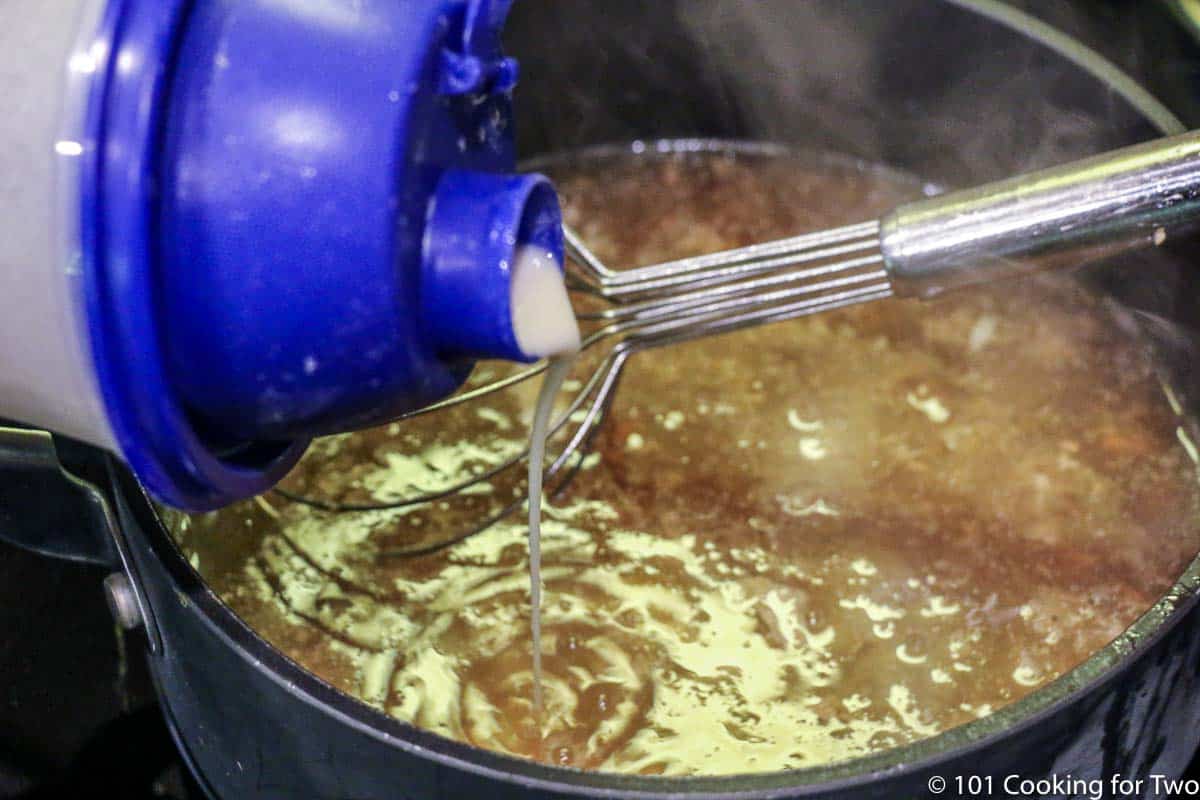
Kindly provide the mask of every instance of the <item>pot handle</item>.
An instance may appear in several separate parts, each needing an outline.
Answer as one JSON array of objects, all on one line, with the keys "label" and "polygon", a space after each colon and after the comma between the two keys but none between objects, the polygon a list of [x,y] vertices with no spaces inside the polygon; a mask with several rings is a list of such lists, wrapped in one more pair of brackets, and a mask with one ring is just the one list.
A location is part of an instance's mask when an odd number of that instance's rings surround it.
[{"label": "pot handle", "polygon": [[0,426],[0,539],[34,552],[63,559],[119,567],[121,561],[114,545],[112,512],[107,499],[97,487],[69,472],[63,465],[55,438],[48,431]]}]

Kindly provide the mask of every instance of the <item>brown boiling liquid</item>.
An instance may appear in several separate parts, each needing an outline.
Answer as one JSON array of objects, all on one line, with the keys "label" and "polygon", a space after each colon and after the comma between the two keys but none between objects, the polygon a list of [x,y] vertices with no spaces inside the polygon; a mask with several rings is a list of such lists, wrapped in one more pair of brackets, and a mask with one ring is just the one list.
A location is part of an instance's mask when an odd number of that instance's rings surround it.
[{"label": "brown boiling liquid", "polygon": [[[533,719],[526,531],[519,512],[481,535],[430,557],[404,558],[403,550],[438,541],[524,495],[520,467],[462,496],[417,508],[333,514],[275,496],[183,522],[181,539],[199,569],[231,606],[270,641],[318,676],[399,718],[473,744],[589,769],[646,773],[738,773],[815,765],[910,742],[987,714],[1055,678],[1113,639],[1169,586],[1198,548],[1196,467],[1145,348],[1101,303],[1066,281],[1040,280],[963,294],[934,303],[889,301],[635,355],[628,364],[612,411],[584,468],[548,510],[543,529],[545,728],[539,733]],[[813,158],[712,154],[589,157],[554,168],[570,221],[608,264],[629,266],[867,219],[914,195],[915,185],[882,171]],[[449,485],[519,452],[526,442],[537,381],[455,412],[318,442],[285,487],[328,502],[372,503]],[[484,365],[472,383],[493,378],[501,367]]]}]

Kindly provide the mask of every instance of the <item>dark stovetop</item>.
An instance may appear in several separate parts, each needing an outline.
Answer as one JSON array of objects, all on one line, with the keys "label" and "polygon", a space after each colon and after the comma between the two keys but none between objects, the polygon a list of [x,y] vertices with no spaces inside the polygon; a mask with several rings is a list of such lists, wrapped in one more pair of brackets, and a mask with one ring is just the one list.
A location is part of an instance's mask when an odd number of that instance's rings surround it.
[{"label": "dark stovetop", "polygon": [[197,799],[203,796],[192,788],[155,701],[139,642],[128,642],[128,659],[103,597],[101,583],[106,573],[103,568],[53,561],[0,543],[0,798],[79,798],[97,796],[102,792],[128,800],[143,798]]},{"label": "dark stovetop", "polygon": [[[190,782],[156,704],[139,642],[123,645],[102,596],[103,569],[36,557],[0,543],[0,798],[82,798],[108,794],[128,800],[163,798],[189,800],[202,797]],[[1157,4],[1133,0],[1015,0],[1019,4],[1080,37],[1142,79],[1194,127],[1200,124],[1200,52],[1178,30],[1167,30]],[[1189,767],[1189,777],[1200,778],[1200,758]],[[1130,47],[1127,43],[1139,39],[1152,42],[1153,47]],[[1073,15],[1071,8],[1088,10],[1084,19]]]}]

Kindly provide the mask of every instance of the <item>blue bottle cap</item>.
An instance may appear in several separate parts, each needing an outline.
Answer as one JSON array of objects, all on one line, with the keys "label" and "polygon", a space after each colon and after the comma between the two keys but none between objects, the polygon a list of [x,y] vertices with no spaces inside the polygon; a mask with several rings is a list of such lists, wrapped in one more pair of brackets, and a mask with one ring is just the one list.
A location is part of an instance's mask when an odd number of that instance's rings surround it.
[{"label": "blue bottle cap", "polygon": [[346,4],[283,0],[195,3],[178,0],[112,0],[105,20],[111,55],[96,80],[88,111],[93,146],[81,185],[87,318],[102,395],[123,454],[141,480],[161,499],[180,508],[208,510],[268,489],[294,464],[312,436],[378,424],[451,393],[465,379],[477,357],[523,358],[511,331],[506,288],[513,248],[528,239],[561,253],[559,210],[553,190],[541,176],[514,176],[511,93],[518,70],[500,51],[499,32],[511,0],[363,0]]}]

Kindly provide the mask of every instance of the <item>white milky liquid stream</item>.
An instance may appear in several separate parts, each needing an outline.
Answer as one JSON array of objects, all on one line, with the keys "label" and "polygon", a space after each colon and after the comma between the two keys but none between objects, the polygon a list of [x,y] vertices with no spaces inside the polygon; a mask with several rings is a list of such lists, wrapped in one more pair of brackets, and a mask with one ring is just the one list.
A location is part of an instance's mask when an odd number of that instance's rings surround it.
[{"label": "white milky liquid stream", "polygon": [[558,263],[550,253],[536,246],[526,245],[518,249],[513,269],[510,303],[513,327],[519,346],[527,355],[551,357],[538,398],[531,430],[528,483],[529,547],[534,716],[540,729],[543,706],[541,635],[541,560],[540,533],[542,485],[546,443],[555,399],[570,370],[580,346],[580,333]]},{"label": "white milky liquid stream", "polygon": [[529,521],[529,552],[531,583],[531,624],[534,682],[534,703],[535,717],[540,720],[543,708],[541,634],[541,584],[540,573],[541,561],[540,532],[542,483],[545,455],[545,448],[554,401],[575,360],[573,354],[555,357],[550,361],[539,394],[531,432],[528,485]]},{"label": "white milky liquid stream", "polygon": [[533,358],[549,357],[577,352],[580,346],[580,333],[565,284],[562,269],[555,257],[543,248],[533,245],[524,245],[517,249],[513,266],[510,293],[510,311],[513,329],[517,343],[525,354]]}]

